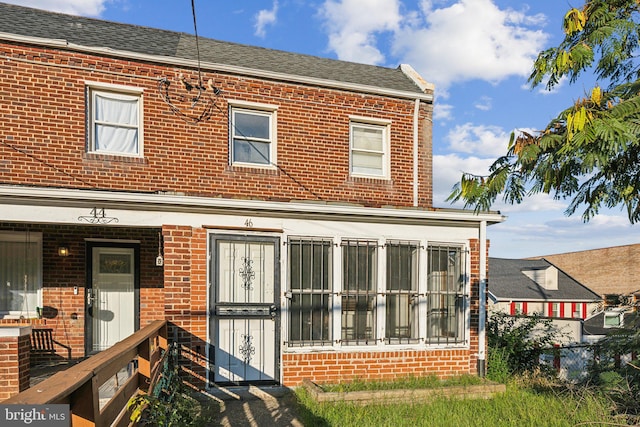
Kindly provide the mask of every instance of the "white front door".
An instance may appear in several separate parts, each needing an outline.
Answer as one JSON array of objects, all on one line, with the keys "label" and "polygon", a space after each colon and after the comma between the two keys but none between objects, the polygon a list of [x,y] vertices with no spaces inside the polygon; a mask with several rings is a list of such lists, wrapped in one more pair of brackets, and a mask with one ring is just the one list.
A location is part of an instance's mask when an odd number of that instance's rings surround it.
[{"label": "white front door", "polygon": [[91,275],[86,297],[89,326],[88,338],[90,339],[89,348],[90,353],[104,350],[134,333],[135,329],[135,249],[131,247],[91,247]]},{"label": "white front door", "polygon": [[215,347],[212,370],[212,380],[217,383],[251,383],[278,382],[278,352],[279,304],[277,300],[279,275],[276,263],[279,257],[278,239],[212,237],[212,246],[214,255],[212,267],[213,271],[212,319],[212,342]]}]

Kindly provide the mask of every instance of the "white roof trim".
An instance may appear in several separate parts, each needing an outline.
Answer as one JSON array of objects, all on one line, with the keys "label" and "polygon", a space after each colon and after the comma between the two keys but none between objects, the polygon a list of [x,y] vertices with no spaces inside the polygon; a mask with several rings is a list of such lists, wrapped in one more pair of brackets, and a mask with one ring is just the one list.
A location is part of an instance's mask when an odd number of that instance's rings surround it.
[{"label": "white roof trim", "polygon": [[198,197],[171,194],[139,193],[33,187],[9,186],[0,186],[0,204],[21,204],[41,206],[64,206],[93,207],[97,205],[101,207],[128,208],[136,210],[213,213],[271,215],[308,218],[321,218],[333,220],[359,220],[375,222],[421,223],[436,222],[446,222],[470,225],[475,225],[483,221],[490,223],[498,223],[504,221],[505,217],[497,213],[476,213],[466,210],[424,210],[412,208],[375,208],[324,202],[302,201],[286,202]]},{"label": "white roof trim", "polygon": [[[279,80],[351,91],[409,99],[419,99],[429,102],[433,102],[433,93],[422,94],[413,92],[402,91],[352,83],[274,72],[249,68],[209,62],[201,62],[199,67],[212,71],[224,72],[274,80]],[[10,33],[0,32],[0,40],[4,40],[38,45],[76,51],[127,58],[164,64],[186,67],[198,67],[198,61],[158,55],[152,55],[101,47],[92,47],[70,43],[63,39],[52,39],[18,35]]]}]

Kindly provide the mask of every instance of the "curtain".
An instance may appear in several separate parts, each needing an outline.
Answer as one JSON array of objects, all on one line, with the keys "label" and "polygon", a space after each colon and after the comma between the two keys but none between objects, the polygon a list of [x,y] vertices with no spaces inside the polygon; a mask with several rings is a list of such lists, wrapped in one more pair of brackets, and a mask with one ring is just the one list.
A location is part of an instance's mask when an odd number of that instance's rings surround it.
[{"label": "curtain", "polygon": [[138,120],[139,98],[135,96],[119,94],[103,93],[96,93],[94,97],[94,118],[95,130],[94,139],[94,147],[95,151],[119,153],[131,155],[135,155],[139,154],[138,133]]}]

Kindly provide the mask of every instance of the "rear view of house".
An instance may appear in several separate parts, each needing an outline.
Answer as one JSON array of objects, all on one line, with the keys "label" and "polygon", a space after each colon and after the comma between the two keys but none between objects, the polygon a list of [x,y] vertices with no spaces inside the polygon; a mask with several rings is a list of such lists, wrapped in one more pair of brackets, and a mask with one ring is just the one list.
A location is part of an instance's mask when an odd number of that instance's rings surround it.
[{"label": "rear view of house", "polygon": [[434,208],[432,197],[432,127],[433,89],[408,65],[394,69],[344,62],[205,39],[184,34],[0,4],[0,101],[3,107],[0,135],[0,312],[3,322],[29,322],[51,329],[59,357],[84,357],[106,349],[155,319],[166,319],[171,326],[170,338],[180,344],[183,369],[199,387],[225,383],[298,385],[305,377],[318,381],[385,378],[409,375],[476,373],[484,359],[482,287],[486,274],[486,226],[504,220],[499,214]]}]

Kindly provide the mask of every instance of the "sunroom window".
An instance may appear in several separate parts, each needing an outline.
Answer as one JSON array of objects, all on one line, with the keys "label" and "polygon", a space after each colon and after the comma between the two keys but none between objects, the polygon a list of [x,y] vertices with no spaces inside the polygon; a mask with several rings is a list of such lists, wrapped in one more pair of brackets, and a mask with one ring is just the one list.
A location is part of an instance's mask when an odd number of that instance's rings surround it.
[{"label": "sunroom window", "polygon": [[28,317],[35,316],[40,303],[40,295],[42,283],[42,263],[41,259],[42,245],[41,247],[42,237],[41,233],[22,232],[0,232],[0,316],[21,316]]},{"label": "sunroom window", "polygon": [[437,344],[459,343],[464,341],[465,337],[464,330],[464,317],[466,303],[464,262],[462,248],[455,246],[429,246],[428,251],[427,315],[427,342]]},{"label": "sunroom window", "polygon": [[289,247],[290,302],[289,307],[289,346],[328,345],[332,344],[331,333],[331,312],[332,272],[333,268],[332,249],[333,242],[331,240],[297,239],[291,238],[288,243]]},{"label": "sunroom window", "polygon": [[375,344],[376,338],[376,300],[377,278],[377,241],[347,240],[342,242],[342,273],[343,279],[342,300],[342,343],[347,344],[368,345]]},{"label": "sunroom window", "polygon": [[386,247],[386,273],[385,316],[386,321],[385,330],[386,343],[404,343],[417,342],[418,334],[418,260],[419,244],[407,242],[389,242]]}]

